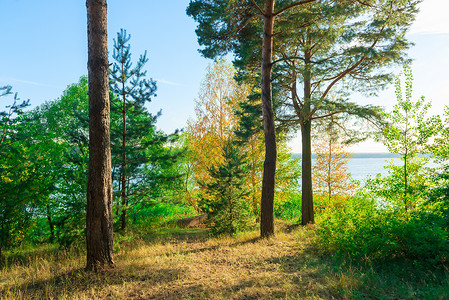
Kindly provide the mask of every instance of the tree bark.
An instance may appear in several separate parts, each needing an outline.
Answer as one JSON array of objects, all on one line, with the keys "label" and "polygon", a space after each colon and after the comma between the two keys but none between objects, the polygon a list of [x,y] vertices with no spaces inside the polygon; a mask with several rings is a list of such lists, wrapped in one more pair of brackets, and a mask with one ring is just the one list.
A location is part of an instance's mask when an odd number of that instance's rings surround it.
[{"label": "tree bark", "polygon": [[303,123],[303,126],[301,127],[302,141],[302,217],[301,221],[302,225],[314,224],[313,192],[312,187],[312,174],[311,141],[311,122],[308,120]]},{"label": "tree bark", "polygon": [[311,141],[311,119],[310,115],[311,111],[311,93],[310,66],[308,66],[310,58],[310,54],[305,52],[306,68],[304,79],[304,106],[303,121],[301,125],[302,145],[302,217],[301,221],[302,225],[314,224],[313,192],[312,185],[312,174]]},{"label": "tree bark", "polygon": [[262,106],[264,126],[265,142],[265,157],[262,187],[261,208],[261,216],[260,231],[261,237],[266,238],[274,235],[274,196],[275,178],[277,151],[276,146],[274,119],[272,105],[272,84],[271,80],[272,70],[272,57],[274,14],[273,16],[275,0],[267,0],[265,4],[262,56],[261,77]]},{"label": "tree bark", "polygon": [[107,0],[86,0],[88,31],[88,76],[89,98],[89,162],[87,196],[87,211],[86,222],[87,270],[96,270],[106,265],[113,266],[113,253],[112,196],[111,160],[110,143],[110,118],[109,85],[108,78],[109,72],[107,42]]}]

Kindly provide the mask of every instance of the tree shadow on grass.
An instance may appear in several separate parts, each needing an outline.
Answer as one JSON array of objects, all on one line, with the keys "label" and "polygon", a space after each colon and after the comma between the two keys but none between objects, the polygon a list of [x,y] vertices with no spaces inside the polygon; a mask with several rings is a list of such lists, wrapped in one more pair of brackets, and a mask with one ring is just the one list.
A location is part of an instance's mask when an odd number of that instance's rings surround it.
[{"label": "tree shadow on grass", "polygon": [[78,256],[84,251],[76,247],[72,247],[69,249],[64,249],[54,244],[35,248],[34,249],[20,250],[16,252],[9,253],[1,258],[0,265],[0,269],[13,267],[20,266],[25,266],[30,263],[30,262],[40,258],[50,258],[56,261],[64,260],[71,256]]},{"label": "tree shadow on grass", "polygon": [[397,260],[378,262],[356,260],[349,258],[334,257],[322,254],[310,243],[305,246],[303,250],[291,255],[284,256],[268,260],[268,264],[276,264],[287,276],[295,286],[294,290],[300,297],[304,297],[309,292],[303,289],[307,287],[313,291],[313,297],[325,298],[364,299],[449,299],[449,275],[448,270],[431,270],[425,267],[420,269],[413,262]]},{"label": "tree shadow on grass", "polygon": [[[154,265],[149,267],[145,265],[137,266],[133,266],[131,271],[127,270],[127,265],[118,267],[108,268],[94,272],[90,271],[86,271],[82,268],[74,269],[70,271],[58,274],[49,279],[35,282],[26,282],[19,287],[25,299],[30,299],[59,298],[64,296],[64,294],[74,294],[79,293],[84,294],[89,291],[93,290],[100,291],[104,289],[108,286],[122,286],[124,282],[131,286],[139,286],[143,284],[153,286],[169,283],[176,280],[184,274],[185,270],[174,268],[160,268]],[[109,295],[100,295],[100,297]]]},{"label": "tree shadow on grass", "polygon": [[329,266],[329,260],[321,258],[313,254],[311,250],[306,251],[297,253],[298,254],[284,256],[268,260],[268,263],[272,265],[277,265],[281,271],[285,274],[286,280],[289,280],[291,285],[291,289],[290,293],[300,297],[312,296],[327,299],[340,298],[343,296],[338,293],[338,288],[335,284],[333,277],[338,276],[336,272]]},{"label": "tree shadow on grass", "polygon": [[[176,227],[172,228],[162,228],[156,231],[150,232],[143,236],[143,240],[144,244],[150,246],[158,243],[163,245],[167,243],[178,244],[187,244],[204,243],[214,237],[210,234],[208,228],[181,228]],[[216,250],[225,246],[228,247],[235,247],[251,243],[255,243],[261,239],[259,236],[230,244],[222,245],[216,245],[176,252],[183,255],[198,253]]]},{"label": "tree shadow on grass", "polygon": [[236,284],[224,285],[218,288],[196,283],[173,287],[167,289],[161,288],[146,296],[140,299],[243,299],[247,300],[252,299],[271,299],[280,298],[284,299],[289,295],[288,291],[282,291],[282,288],[275,284],[269,284],[262,286],[257,279],[251,279],[247,280],[243,280]]},{"label": "tree shadow on grass", "polygon": [[252,238],[242,241],[241,241],[226,245],[217,245],[206,247],[182,251],[179,252],[180,254],[185,255],[210,251],[213,251],[224,247],[236,247],[241,246],[247,244],[255,243],[262,239],[259,237],[254,237],[256,238]]},{"label": "tree shadow on grass", "polygon": [[139,289],[134,289],[130,291],[126,294],[126,299],[156,299],[160,300],[181,299],[207,299],[216,298],[216,294],[213,293],[213,290],[200,284],[192,283],[193,284],[188,284],[181,287],[159,288],[151,292],[146,291]]},{"label": "tree shadow on grass", "polygon": [[143,238],[145,242],[150,243],[161,242],[159,243],[174,242],[185,242],[189,243],[204,242],[210,238],[210,236],[207,228],[189,228],[167,227],[163,227],[156,230],[151,231],[144,235]]}]

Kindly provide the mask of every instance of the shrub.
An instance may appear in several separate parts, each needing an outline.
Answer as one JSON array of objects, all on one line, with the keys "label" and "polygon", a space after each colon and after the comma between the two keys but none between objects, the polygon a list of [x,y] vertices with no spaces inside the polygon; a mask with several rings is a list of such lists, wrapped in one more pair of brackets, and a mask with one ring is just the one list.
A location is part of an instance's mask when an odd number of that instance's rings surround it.
[{"label": "shrub", "polygon": [[141,202],[130,209],[129,214],[129,218],[131,225],[135,225],[141,228],[152,228],[161,224],[176,220],[193,216],[197,214],[193,207],[185,205],[178,205],[170,203],[162,203]]},{"label": "shrub", "polygon": [[280,202],[278,198],[275,198],[274,213],[275,217],[285,220],[299,220],[301,213],[301,193],[292,193],[287,197],[283,198]]},{"label": "shrub", "polygon": [[379,208],[375,200],[371,199],[365,195],[352,198],[339,209],[327,210],[323,213],[323,218],[318,228],[315,243],[325,252],[342,257],[347,256],[357,259],[379,260],[400,259],[412,260],[416,262],[430,263],[434,265],[446,262],[449,253],[448,234],[447,227],[439,211],[430,209],[420,211],[416,210],[409,212]]}]

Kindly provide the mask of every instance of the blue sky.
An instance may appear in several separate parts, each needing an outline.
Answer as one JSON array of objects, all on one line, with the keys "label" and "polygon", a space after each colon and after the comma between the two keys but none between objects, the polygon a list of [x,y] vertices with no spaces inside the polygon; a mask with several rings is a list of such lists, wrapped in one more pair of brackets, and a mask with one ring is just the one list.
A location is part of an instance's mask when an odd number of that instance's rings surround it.
[{"label": "blue sky", "polygon": [[[33,106],[58,98],[69,84],[77,82],[80,76],[87,73],[87,41],[85,0],[1,0],[2,15],[0,21],[2,36],[0,51],[0,85],[10,84],[22,99],[30,99]],[[147,49],[149,61],[147,65],[148,75],[159,82],[157,96],[149,106],[150,111],[155,112],[162,108],[163,114],[158,123],[159,127],[167,132],[184,127],[188,118],[194,117],[194,100],[197,96],[200,84],[209,61],[200,56],[195,32],[196,24],[184,14],[189,0],[108,0],[108,17],[109,49],[112,50],[112,40],[121,27],[131,34],[131,50],[135,59]],[[449,76],[447,70],[449,63],[449,18],[445,15],[449,9],[449,0],[425,0],[421,5],[421,11],[408,37],[415,45],[408,54],[414,60],[413,67],[415,80],[414,87],[416,97],[424,95],[433,102],[433,113],[440,113],[445,103],[449,104]],[[393,90],[389,89],[375,98],[357,100],[362,104],[375,104],[390,108],[395,100]],[[356,152],[376,152],[386,150],[381,146],[370,141],[357,146]],[[297,138],[291,142],[294,152],[300,152],[300,144]]]}]

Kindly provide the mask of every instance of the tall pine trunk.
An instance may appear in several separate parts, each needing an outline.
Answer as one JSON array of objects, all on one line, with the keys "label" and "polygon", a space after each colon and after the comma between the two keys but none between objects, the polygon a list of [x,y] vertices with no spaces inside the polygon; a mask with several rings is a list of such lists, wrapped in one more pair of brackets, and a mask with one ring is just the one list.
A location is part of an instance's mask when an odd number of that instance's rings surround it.
[{"label": "tall pine trunk", "polygon": [[301,128],[302,142],[302,217],[301,221],[302,225],[313,224],[314,222],[313,194],[312,185],[312,166],[311,143],[311,122],[308,120],[303,123]]},{"label": "tall pine trunk", "polygon": [[88,31],[88,76],[89,98],[89,162],[87,196],[86,236],[87,254],[86,270],[96,270],[106,265],[113,266],[113,262],[112,189],[110,140],[110,110],[109,95],[107,33],[107,0],[86,0]]},{"label": "tall pine trunk", "polygon": [[305,54],[306,70],[304,76],[304,98],[303,121],[301,125],[302,147],[302,220],[301,218],[302,225],[314,224],[313,192],[312,185],[312,181],[311,134],[311,119],[310,115],[311,111],[311,91],[310,66],[308,61],[310,60],[310,54],[306,52]]},{"label": "tall pine trunk", "polygon": [[275,132],[274,119],[272,105],[272,84],[271,80],[272,70],[272,56],[274,16],[273,16],[275,0],[267,0],[265,3],[265,11],[264,22],[262,54],[261,78],[262,106],[264,126],[265,142],[265,157],[262,187],[261,210],[261,218],[260,231],[261,237],[265,238],[274,235],[274,192],[275,182],[276,160],[277,156]]}]

